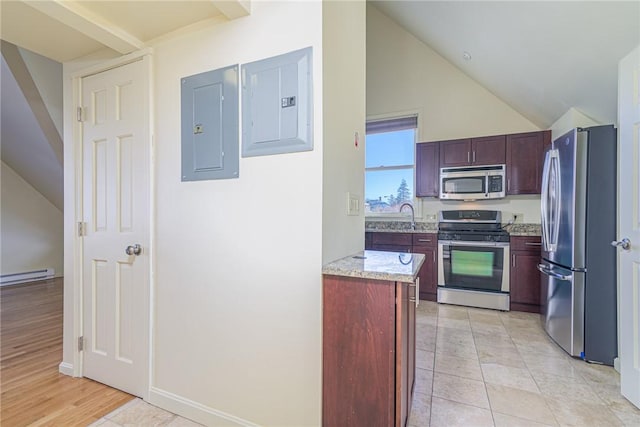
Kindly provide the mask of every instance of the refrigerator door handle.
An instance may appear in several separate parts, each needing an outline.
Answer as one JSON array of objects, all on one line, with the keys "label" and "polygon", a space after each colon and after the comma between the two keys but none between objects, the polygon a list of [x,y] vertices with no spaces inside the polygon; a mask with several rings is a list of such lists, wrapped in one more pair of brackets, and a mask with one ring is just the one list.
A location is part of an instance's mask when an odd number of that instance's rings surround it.
[{"label": "refrigerator door handle", "polygon": [[557,273],[553,271],[547,266],[543,264],[538,264],[537,269],[541,272],[546,275],[553,277],[560,280],[568,281],[572,279],[572,275],[564,275]]},{"label": "refrigerator door handle", "polygon": [[[543,174],[541,201],[541,225],[543,250],[549,252],[555,252],[557,248],[559,229],[560,188],[559,157],[559,153],[557,149],[551,149],[546,153],[545,158]],[[554,197],[551,201],[552,205],[548,205],[550,196]],[[550,189],[550,182],[552,177],[553,179],[551,183],[554,188]],[[549,229],[552,225],[553,230]],[[553,218],[549,217],[553,214]]]},{"label": "refrigerator door handle", "polygon": [[548,213],[547,206],[548,189],[550,158],[550,153],[551,152],[547,151],[544,162],[542,180],[541,210],[541,235],[543,250],[548,252],[548,221],[547,217]]}]

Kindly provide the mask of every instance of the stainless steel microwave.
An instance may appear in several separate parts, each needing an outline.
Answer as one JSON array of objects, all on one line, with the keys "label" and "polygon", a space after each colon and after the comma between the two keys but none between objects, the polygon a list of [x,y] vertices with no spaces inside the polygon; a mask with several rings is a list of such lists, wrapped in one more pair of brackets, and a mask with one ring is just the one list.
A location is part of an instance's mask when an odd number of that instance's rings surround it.
[{"label": "stainless steel microwave", "polygon": [[480,200],[505,198],[505,164],[501,165],[458,167],[440,168],[440,199],[451,200]]}]

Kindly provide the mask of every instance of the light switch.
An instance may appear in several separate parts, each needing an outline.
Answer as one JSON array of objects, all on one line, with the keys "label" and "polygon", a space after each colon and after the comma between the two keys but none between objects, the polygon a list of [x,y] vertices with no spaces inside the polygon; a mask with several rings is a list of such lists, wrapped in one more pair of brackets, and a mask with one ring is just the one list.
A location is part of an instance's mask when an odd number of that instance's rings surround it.
[{"label": "light switch", "polygon": [[352,216],[356,216],[360,215],[360,199],[358,195],[355,195],[349,192],[347,194],[347,215]]}]

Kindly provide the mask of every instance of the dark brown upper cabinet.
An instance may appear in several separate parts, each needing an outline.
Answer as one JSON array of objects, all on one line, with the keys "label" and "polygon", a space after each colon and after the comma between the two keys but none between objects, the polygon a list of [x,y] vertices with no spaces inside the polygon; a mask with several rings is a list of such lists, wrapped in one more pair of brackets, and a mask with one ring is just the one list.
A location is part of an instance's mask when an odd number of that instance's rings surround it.
[{"label": "dark brown upper cabinet", "polygon": [[419,143],[416,147],[416,197],[439,197],[439,163],[440,159],[438,142],[431,142],[429,143]]},{"label": "dark brown upper cabinet", "polygon": [[440,142],[440,167],[456,167],[460,166],[505,164],[506,140],[506,135],[499,135],[493,136],[453,140]]},{"label": "dark brown upper cabinet", "polygon": [[549,145],[551,138],[551,131],[533,132],[507,135],[506,153],[507,195],[530,194],[541,194],[541,181],[545,147]]}]

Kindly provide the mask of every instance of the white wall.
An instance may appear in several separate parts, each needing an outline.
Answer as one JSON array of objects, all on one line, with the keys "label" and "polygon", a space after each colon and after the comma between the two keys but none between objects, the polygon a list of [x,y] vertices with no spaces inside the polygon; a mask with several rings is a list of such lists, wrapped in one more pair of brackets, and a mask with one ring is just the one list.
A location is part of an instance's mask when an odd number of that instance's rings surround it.
[{"label": "white wall", "polygon": [[63,88],[61,83],[63,76],[63,68],[62,64],[23,48],[18,49],[42,98],[52,120],[61,137],[63,134]]},{"label": "white wall", "polygon": [[[324,139],[323,162],[323,262],[328,262],[364,249],[364,146],[366,60],[366,3],[362,0],[348,2],[323,2],[323,45],[326,47],[323,52],[323,120]],[[351,216],[347,215],[347,192],[359,200],[360,214]],[[356,131],[360,140],[356,148],[355,141]]]},{"label": "white wall", "polygon": [[[408,112],[418,112],[419,142],[534,131],[540,129],[442,57],[427,45],[417,39],[369,3],[367,10],[367,117],[372,118],[399,115]],[[418,207],[424,220],[433,220],[438,211],[445,209],[475,208],[494,209],[523,215],[517,222],[539,222],[539,196],[510,196],[500,201],[464,202],[442,202],[431,198],[418,199]]]},{"label": "white wall", "polygon": [[1,165],[0,230],[1,251],[0,274],[6,274],[19,273],[33,270],[54,267],[56,277],[64,276],[63,265],[63,213],[23,179],[11,168],[2,161]]},{"label": "white wall", "polygon": [[[167,40],[154,46],[155,82],[156,225],[153,358],[150,400],[209,425],[253,422],[262,425],[319,426],[321,411],[321,323],[323,94],[322,9],[321,2],[254,2],[250,16]],[[180,182],[180,78],[233,64],[246,63],[306,47],[313,46],[314,151],[240,159],[239,179]]]},{"label": "white wall", "polygon": [[550,127],[552,134],[552,141],[561,136],[570,130],[576,127],[583,127],[596,126],[600,124],[575,108],[572,107],[564,114],[553,123]]}]

